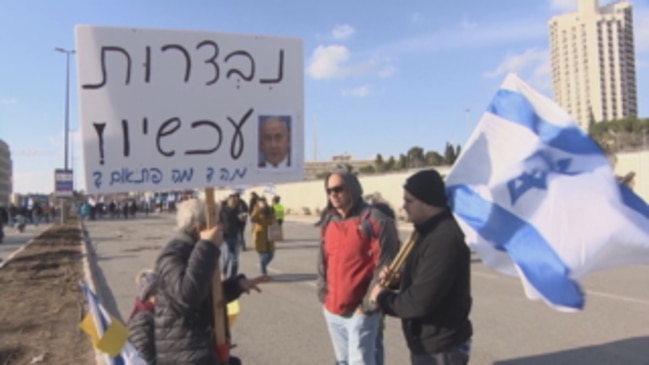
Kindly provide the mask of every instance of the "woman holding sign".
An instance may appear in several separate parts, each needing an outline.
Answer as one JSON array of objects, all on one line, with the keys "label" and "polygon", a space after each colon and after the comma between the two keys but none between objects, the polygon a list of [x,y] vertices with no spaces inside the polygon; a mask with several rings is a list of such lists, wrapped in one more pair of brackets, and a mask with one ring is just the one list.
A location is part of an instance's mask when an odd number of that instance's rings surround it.
[{"label": "woman holding sign", "polygon": [[[177,214],[178,233],[162,250],[156,262],[156,272],[158,276],[158,290],[155,309],[155,339],[157,358],[157,365],[204,365],[219,364],[213,343],[211,326],[214,322],[211,301],[212,278],[220,255],[223,238],[220,225],[207,229],[207,223],[205,203],[197,199],[190,199],[179,204]],[[251,289],[261,292],[257,285],[265,280],[262,276],[249,281],[244,275],[240,274],[222,282],[224,301],[230,302],[238,298],[243,292],[248,293]]]}]

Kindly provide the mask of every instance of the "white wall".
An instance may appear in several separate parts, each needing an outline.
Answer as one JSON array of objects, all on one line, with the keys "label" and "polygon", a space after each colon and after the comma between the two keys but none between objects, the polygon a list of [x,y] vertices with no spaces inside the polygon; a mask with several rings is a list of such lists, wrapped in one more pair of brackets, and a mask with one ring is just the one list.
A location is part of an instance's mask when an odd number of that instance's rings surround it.
[{"label": "white wall", "polygon": [[[316,210],[324,208],[327,199],[324,188],[324,180],[313,180],[315,181],[281,184],[275,185],[275,193],[281,197],[281,201],[285,208],[291,210],[291,214],[303,214],[303,208],[308,208],[314,215]],[[360,181],[363,188],[363,194],[366,195],[379,192],[383,199],[390,203],[395,211],[399,213],[402,203],[402,187],[406,179],[418,170],[409,170],[411,171],[379,175],[369,175],[360,177]],[[263,186],[257,186],[247,189],[243,196],[247,201],[249,198],[249,192],[254,191],[261,195],[265,195]],[[226,197],[233,190],[217,190],[214,195],[218,200]],[[437,169],[443,176],[449,171],[449,167],[442,167]]]},{"label": "white wall", "polygon": [[[317,209],[321,209],[325,206],[326,200],[323,180],[281,184],[275,185],[275,193],[280,195],[284,206],[291,210],[291,214],[303,214],[303,208],[308,208],[313,215]],[[401,212],[402,200],[402,187],[406,179],[418,170],[380,175],[361,176],[360,180],[365,195],[379,192],[383,198],[389,202],[398,214]],[[618,154],[615,169],[616,175],[624,175],[631,171],[636,173],[632,187],[635,193],[649,203],[649,151],[643,152]],[[261,195],[268,195],[262,186],[248,188],[242,197],[248,201],[250,191],[255,191]],[[226,189],[215,191],[215,196],[219,200],[230,194],[232,190]],[[442,175],[446,175],[450,169],[446,167],[437,169]]]}]

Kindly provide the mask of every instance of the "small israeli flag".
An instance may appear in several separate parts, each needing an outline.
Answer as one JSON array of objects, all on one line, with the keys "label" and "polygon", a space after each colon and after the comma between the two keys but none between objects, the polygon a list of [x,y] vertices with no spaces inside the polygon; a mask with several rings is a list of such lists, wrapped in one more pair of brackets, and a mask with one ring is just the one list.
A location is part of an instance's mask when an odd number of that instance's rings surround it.
[{"label": "small israeli flag", "polygon": [[104,363],[108,365],[147,365],[147,363],[139,354],[131,343],[127,340],[128,334],[128,329],[118,320],[109,314],[101,304],[96,296],[85,283],[80,282],[80,287],[88,305],[88,313],[79,326],[90,338],[93,346],[103,353]]}]

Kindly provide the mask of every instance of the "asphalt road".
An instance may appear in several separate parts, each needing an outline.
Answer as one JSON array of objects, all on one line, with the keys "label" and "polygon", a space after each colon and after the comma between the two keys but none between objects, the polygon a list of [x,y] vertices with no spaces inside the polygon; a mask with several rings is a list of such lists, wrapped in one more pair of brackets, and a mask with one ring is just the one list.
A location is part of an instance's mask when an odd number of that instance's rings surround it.
[{"label": "asphalt road", "polygon": [[3,241],[0,245],[0,259],[3,261],[7,259],[10,254],[37,236],[52,225],[48,223],[35,226],[31,224],[27,225],[25,230],[22,234],[15,228],[6,226],[3,228],[5,236]]},{"label": "asphalt road", "polygon": [[[470,364],[525,365],[632,365],[649,364],[649,267],[626,267],[593,275],[583,282],[587,295],[587,303],[584,311],[574,314],[558,313],[542,303],[527,300],[518,279],[503,276],[486,269],[475,256],[472,271],[472,289],[474,304],[471,316],[475,330]],[[274,282],[263,285],[261,294],[244,295],[240,300],[241,312],[233,328],[234,354],[242,359],[245,364],[273,365],[278,364],[333,364],[334,359],[320,306],[316,299],[314,282],[318,229],[311,225],[316,218],[290,217],[285,224],[285,242],[279,243],[271,269]],[[170,236],[174,225],[173,217],[168,215],[154,215],[133,220],[97,221],[87,223],[90,237],[96,249],[98,264],[97,281],[98,291],[109,311],[127,318],[132,308],[134,295],[134,277],[139,270],[153,266],[158,251]],[[408,354],[397,319],[388,319],[385,337],[386,365],[407,364]],[[240,271],[252,276],[259,274],[256,252],[249,250],[241,254]],[[405,239],[408,233],[407,227],[402,225],[401,233]]]}]

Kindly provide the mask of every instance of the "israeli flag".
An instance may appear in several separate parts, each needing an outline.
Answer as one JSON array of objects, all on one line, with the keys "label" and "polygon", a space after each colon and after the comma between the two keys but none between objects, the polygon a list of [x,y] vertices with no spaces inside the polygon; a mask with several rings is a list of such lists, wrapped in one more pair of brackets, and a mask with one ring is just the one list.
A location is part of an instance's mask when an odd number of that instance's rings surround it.
[{"label": "israeli flag", "polygon": [[109,365],[147,365],[147,362],[140,355],[132,344],[127,340],[128,332],[127,328],[115,318],[109,314],[99,301],[96,295],[92,291],[84,282],[80,282],[80,288],[86,300],[88,307],[88,313],[79,326],[85,332],[89,335],[94,347],[102,353],[102,359],[104,364]]},{"label": "israeli flag", "polygon": [[468,141],[462,154],[448,175],[446,185],[453,211],[466,235],[468,244],[477,252],[485,265],[501,273],[521,277],[527,298],[541,299],[558,310],[575,311],[584,308],[584,295],[577,280],[596,271],[627,265],[649,264],[649,206],[624,185],[619,184],[605,154],[571,119],[558,105],[535,91],[515,75],[509,74]]}]

